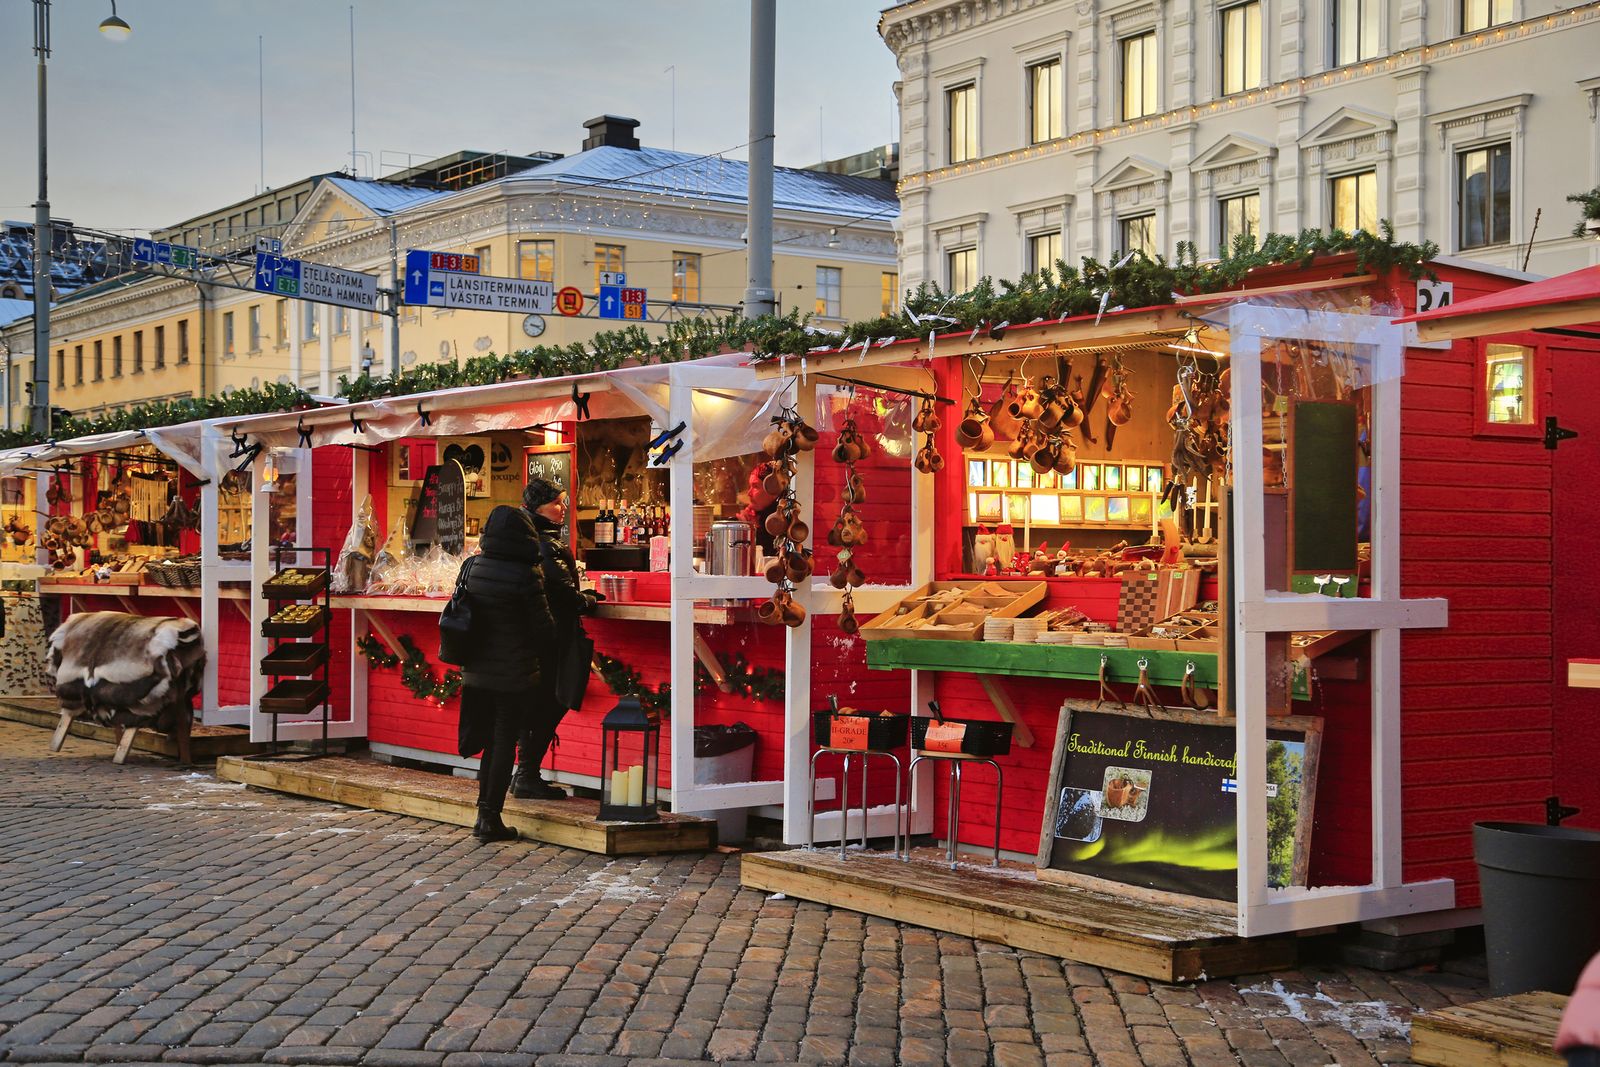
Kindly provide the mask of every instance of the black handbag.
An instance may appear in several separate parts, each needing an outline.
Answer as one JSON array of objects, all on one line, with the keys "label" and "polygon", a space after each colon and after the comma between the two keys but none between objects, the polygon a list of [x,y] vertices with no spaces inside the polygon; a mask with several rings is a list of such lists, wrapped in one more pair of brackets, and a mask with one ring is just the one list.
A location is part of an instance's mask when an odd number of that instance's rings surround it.
[{"label": "black handbag", "polygon": [[456,585],[450,599],[441,611],[438,622],[440,641],[439,659],[443,662],[459,666],[465,664],[471,651],[472,623],[472,614],[470,602],[465,590],[469,570],[478,557],[472,557],[461,566]]}]

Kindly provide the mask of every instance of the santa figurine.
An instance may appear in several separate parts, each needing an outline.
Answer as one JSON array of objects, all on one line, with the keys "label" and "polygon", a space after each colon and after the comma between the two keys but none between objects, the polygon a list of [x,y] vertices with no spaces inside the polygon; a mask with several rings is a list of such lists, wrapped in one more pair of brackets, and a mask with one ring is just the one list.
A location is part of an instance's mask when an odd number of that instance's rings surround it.
[{"label": "santa figurine", "polygon": [[1035,551],[1027,569],[1029,573],[1042,573],[1047,575],[1051,573],[1053,568],[1049,553],[1047,542],[1041,542],[1039,546]]},{"label": "santa figurine", "polygon": [[996,527],[994,535],[994,555],[998,559],[999,569],[1008,570],[1012,568],[1016,554],[1014,532],[1012,525],[1008,523],[1003,523]]},{"label": "santa figurine", "polygon": [[1000,574],[995,557],[989,556],[986,561],[983,573],[985,577],[996,577]]},{"label": "santa figurine", "polygon": [[995,534],[988,528],[979,524],[974,538],[973,551],[973,572],[988,574],[995,572],[990,568],[996,555]]}]

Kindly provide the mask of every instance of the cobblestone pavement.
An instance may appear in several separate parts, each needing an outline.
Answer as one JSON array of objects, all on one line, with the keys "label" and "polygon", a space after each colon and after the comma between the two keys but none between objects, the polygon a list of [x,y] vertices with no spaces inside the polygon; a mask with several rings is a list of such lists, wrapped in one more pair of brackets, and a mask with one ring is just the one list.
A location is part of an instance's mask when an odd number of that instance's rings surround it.
[{"label": "cobblestone pavement", "polygon": [[1319,969],[1166,987],[1006,948],[740,889],[736,855],[616,861],[551,847],[477,845],[460,828],[250,791],[135,753],[122,768],[109,763],[110,746],[75,738],[51,756],[45,730],[0,722],[0,1060],[14,1062],[225,1063],[419,1065],[526,1064],[600,1067],[738,1060],[887,1064],[1340,1065],[1405,1062],[1410,1012],[1484,996],[1481,980],[1469,974]]}]

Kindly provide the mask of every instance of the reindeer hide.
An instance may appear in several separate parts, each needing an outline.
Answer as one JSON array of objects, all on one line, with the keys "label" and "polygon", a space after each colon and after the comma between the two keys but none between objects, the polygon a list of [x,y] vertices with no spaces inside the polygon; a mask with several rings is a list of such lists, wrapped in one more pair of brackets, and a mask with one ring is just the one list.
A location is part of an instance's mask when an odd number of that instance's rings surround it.
[{"label": "reindeer hide", "polygon": [[49,638],[49,661],[55,676],[55,688],[62,710],[101,724],[171,729],[181,714],[185,719],[201,683],[206,656],[199,627],[193,620],[103,611],[71,615]]}]

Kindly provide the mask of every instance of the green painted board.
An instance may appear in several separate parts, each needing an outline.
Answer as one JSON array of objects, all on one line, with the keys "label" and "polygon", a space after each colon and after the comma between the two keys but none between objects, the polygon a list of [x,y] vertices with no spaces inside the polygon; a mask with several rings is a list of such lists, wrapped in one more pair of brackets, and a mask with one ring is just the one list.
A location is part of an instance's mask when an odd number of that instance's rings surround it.
[{"label": "green painted board", "polygon": [[1118,683],[1137,683],[1140,659],[1147,659],[1150,682],[1157,685],[1180,686],[1188,663],[1195,663],[1194,685],[1211,688],[1217,684],[1217,654],[979,641],[954,641],[914,638],[886,638],[867,642],[868,666],[875,669],[916,669],[1097,681],[1102,654],[1108,658],[1108,679]]}]

